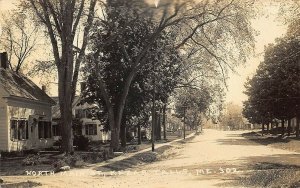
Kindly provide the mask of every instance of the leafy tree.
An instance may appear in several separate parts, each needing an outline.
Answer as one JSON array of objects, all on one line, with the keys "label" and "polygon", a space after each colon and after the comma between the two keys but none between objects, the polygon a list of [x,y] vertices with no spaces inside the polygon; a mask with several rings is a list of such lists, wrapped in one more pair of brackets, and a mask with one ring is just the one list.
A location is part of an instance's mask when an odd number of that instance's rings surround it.
[{"label": "leafy tree", "polygon": [[[112,129],[108,116],[109,112],[100,88],[102,84],[98,81],[100,76],[106,84],[106,89],[110,97],[110,103],[115,107],[119,105],[124,86],[124,78],[126,78],[131,70],[132,66],[126,57],[134,57],[135,51],[140,49],[144,42],[145,38],[151,30],[153,23],[139,16],[138,11],[132,8],[132,20],[135,24],[131,26],[124,26],[126,17],[119,18],[114,23],[121,27],[123,32],[121,45],[119,40],[112,41],[107,45],[106,40],[115,34],[109,31],[111,28],[101,21],[97,22],[94,33],[91,37],[91,47],[92,51],[89,56],[89,60],[85,67],[87,79],[87,87],[85,93],[86,100],[96,102],[102,106],[103,110],[101,118],[108,128]],[[169,95],[177,84],[181,70],[180,65],[181,61],[177,51],[172,48],[172,40],[168,33],[163,33],[157,41],[153,45],[144,59],[145,65],[142,69],[138,71],[131,83],[126,101],[126,107],[123,112],[121,119],[121,134],[122,146],[126,145],[125,132],[125,128],[129,129],[132,126],[136,126],[142,122],[145,123],[149,118],[151,111],[145,112],[145,107],[152,101],[152,91],[154,77],[159,78],[155,83],[157,88],[156,95],[157,101],[165,102]],[[115,14],[111,12],[107,19],[114,19]],[[127,50],[125,55],[124,50]]]},{"label": "leafy tree", "polygon": [[300,78],[299,75],[300,71],[299,62],[299,42],[297,38],[284,37],[283,39],[278,39],[276,44],[268,46],[265,52],[265,60],[261,64],[255,76],[248,83],[247,91],[246,93],[249,97],[248,101],[245,104],[245,114],[248,119],[257,123],[259,118],[265,121],[264,123],[269,122],[275,118],[282,120],[282,134],[284,134],[284,120],[289,120],[299,114],[299,107],[300,101],[299,94],[299,82]]},{"label": "leafy tree", "polygon": [[201,86],[203,87],[201,89],[189,88],[183,88],[179,90],[176,97],[175,98],[175,111],[177,115],[177,117],[182,118],[186,118],[186,122],[184,122],[192,128],[197,128],[201,120],[201,114],[205,114],[207,110],[208,111],[209,107],[213,101],[212,97],[212,93],[208,87]]},{"label": "leafy tree", "polygon": [[[63,150],[67,153],[73,152],[72,133],[71,129],[72,125],[72,103],[75,95],[78,78],[79,68],[85,57],[85,51],[88,43],[91,25],[92,27],[95,12],[96,0],[91,0],[87,1],[83,0],[78,1],[76,0],[66,0],[62,1],[50,0],[45,0],[41,1],[35,0],[30,0],[28,1],[22,1],[21,5],[24,10],[32,13],[37,23],[38,23],[45,28],[45,32],[51,42],[53,56],[58,76],[58,88],[59,102],[61,114],[61,121],[63,126],[62,137],[62,144]],[[81,46],[76,46],[76,37],[79,31],[79,25],[84,22]]]},{"label": "leafy tree", "polygon": [[269,124],[272,120],[274,117],[272,110],[273,106],[272,102],[273,101],[268,99],[269,90],[268,90],[270,85],[268,72],[266,70],[265,72],[266,66],[264,62],[262,62],[259,66],[256,74],[255,74],[253,78],[248,80],[245,85],[246,89],[245,94],[249,97],[247,101],[244,102],[243,115],[248,119],[250,123],[253,123],[262,124],[262,128],[263,130],[265,124]]},{"label": "leafy tree", "polygon": [[[187,58],[194,54],[198,54],[208,53],[220,67],[221,74],[225,75],[228,67],[232,68],[235,64],[243,61],[252,46],[253,37],[251,28],[248,20],[253,3],[248,1],[210,1],[200,2],[196,4],[192,1],[171,1],[162,1],[160,5],[156,7],[152,7],[140,1],[133,0],[129,1],[121,0],[109,0],[103,6],[103,19],[99,18],[101,22],[105,24],[111,34],[109,38],[105,39],[106,45],[114,41],[118,41],[120,46],[118,49],[122,52],[130,66],[130,70],[124,79],[124,86],[120,95],[117,105],[113,104],[107,85],[103,77],[98,77],[99,89],[108,110],[108,117],[110,125],[112,129],[112,140],[111,145],[113,149],[117,149],[119,145],[119,135],[121,122],[127,97],[132,83],[135,77],[140,70],[145,68],[146,64],[145,58],[162,35],[163,31],[174,35],[173,39],[176,43],[174,49],[182,52]],[[136,21],[141,19],[145,21],[140,23],[150,22],[153,27],[149,31],[142,42],[137,44],[137,48],[131,49],[125,43],[127,28],[133,28],[137,25]],[[230,66],[227,60],[240,59]],[[135,19],[132,15],[138,16]],[[122,25],[118,22],[122,20]],[[230,46],[228,41],[232,41]],[[190,49],[189,46],[195,46]]]},{"label": "leafy tree", "polygon": [[226,104],[226,109],[223,116],[222,117],[221,125],[224,127],[228,126],[232,129],[238,129],[243,128],[244,124],[244,121],[242,113],[242,107],[238,105],[231,102]]}]

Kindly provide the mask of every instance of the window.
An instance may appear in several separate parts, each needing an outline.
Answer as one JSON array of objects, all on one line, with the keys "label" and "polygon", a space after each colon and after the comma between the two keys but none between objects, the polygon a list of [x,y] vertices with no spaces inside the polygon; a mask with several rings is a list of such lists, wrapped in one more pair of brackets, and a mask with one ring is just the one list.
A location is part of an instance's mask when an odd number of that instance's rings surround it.
[{"label": "window", "polygon": [[86,125],[85,126],[85,131],[86,135],[97,135],[97,125],[95,124],[88,124]]},{"label": "window", "polygon": [[93,107],[93,108],[86,109],[86,117],[92,119],[92,118],[96,118],[97,116],[98,108]]},{"label": "window", "polygon": [[18,132],[18,138],[21,139],[28,139],[28,121],[26,120],[22,120],[18,121],[18,127],[19,125],[18,129],[19,127]]},{"label": "window", "polygon": [[10,131],[11,135],[11,140],[17,140],[18,138],[18,133],[17,135],[18,131],[18,121],[16,120],[12,120],[10,121],[11,129]]},{"label": "window", "polygon": [[80,111],[81,110],[77,109],[75,111],[75,118],[81,118],[80,115]]},{"label": "window", "polygon": [[79,118],[78,119],[82,118],[86,118],[86,114],[85,110],[81,109],[76,109],[75,112],[75,118]]},{"label": "window", "polygon": [[26,120],[17,120],[15,119],[10,121],[10,136],[11,140],[23,140],[28,139],[28,121]]},{"label": "window", "polygon": [[61,129],[60,131],[61,128],[59,124],[55,124],[57,125],[52,125],[52,128],[53,136],[61,136]]},{"label": "window", "polygon": [[40,139],[43,138],[51,138],[51,122],[45,121],[39,121],[38,124],[38,134]]}]

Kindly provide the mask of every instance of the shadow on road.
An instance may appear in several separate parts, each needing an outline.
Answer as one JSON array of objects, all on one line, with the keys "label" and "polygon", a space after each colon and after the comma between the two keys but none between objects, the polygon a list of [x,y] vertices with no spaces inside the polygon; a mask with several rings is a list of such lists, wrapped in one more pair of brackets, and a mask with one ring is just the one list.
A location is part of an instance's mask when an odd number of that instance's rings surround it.
[{"label": "shadow on road", "polygon": [[149,151],[141,153],[136,154],[128,158],[126,158],[122,160],[118,160],[99,167],[95,167],[94,170],[103,172],[114,171],[122,171],[130,169],[137,166],[137,165],[141,166],[155,161],[169,158],[170,156],[174,157],[178,155],[179,154],[172,153],[171,149],[175,147],[178,147],[178,145],[182,145],[193,142],[194,139],[196,135],[192,135],[194,136],[189,137],[184,140],[177,141],[171,145],[166,145],[155,149],[155,152]]},{"label": "shadow on road", "polygon": [[236,176],[231,176],[235,178],[228,181],[215,185],[222,187],[226,186],[231,187],[281,187],[296,188],[300,187],[300,154],[283,154],[279,155],[274,155],[262,156],[248,157],[241,159],[241,164],[244,164],[244,166],[236,167],[241,170],[242,170],[240,175]]},{"label": "shadow on road", "polygon": [[163,146],[155,150],[155,152],[149,151],[141,153],[136,154],[128,158],[126,158],[122,160],[115,161],[99,167],[95,167],[94,170],[103,172],[114,171],[122,171],[130,169],[138,165],[142,165],[153,162],[158,160],[158,154],[160,154],[171,148],[172,148],[172,146],[166,145],[167,146]]},{"label": "shadow on road", "polygon": [[295,138],[285,137],[283,138],[279,136],[265,136],[263,137],[255,132],[248,132],[250,133],[246,133],[240,134],[241,133],[232,134],[228,134],[225,139],[218,139],[216,140],[219,144],[224,145],[265,145],[263,146],[272,145],[276,145],[280,146],[277,148],[288,149],[289,149],[293,151],[297,151],[298,147],[300,152],[300,140]]},{"label": "shadow on road", "polygon": [[260,145],[257,143],[253,142],[249,142],[249,140],[243,139],[228,138],[226,139],[218,139],[215,141],[219,143],[217,144],[226,145]]}]

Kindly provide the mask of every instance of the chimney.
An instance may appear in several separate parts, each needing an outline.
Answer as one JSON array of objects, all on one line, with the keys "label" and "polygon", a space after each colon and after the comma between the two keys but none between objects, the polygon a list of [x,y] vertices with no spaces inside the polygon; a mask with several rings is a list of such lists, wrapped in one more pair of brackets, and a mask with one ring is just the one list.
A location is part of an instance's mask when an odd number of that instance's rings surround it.
[{"label": "chimney", "polygon": [[46,86],[44,85],[42,85],[42,91],[46,93]]},{"label": "chimney", "polygon": [[8,59],[7,52],[2,52],[4,53],[0,53],[0,56],[1,68],[7,69],[8,67]]}]

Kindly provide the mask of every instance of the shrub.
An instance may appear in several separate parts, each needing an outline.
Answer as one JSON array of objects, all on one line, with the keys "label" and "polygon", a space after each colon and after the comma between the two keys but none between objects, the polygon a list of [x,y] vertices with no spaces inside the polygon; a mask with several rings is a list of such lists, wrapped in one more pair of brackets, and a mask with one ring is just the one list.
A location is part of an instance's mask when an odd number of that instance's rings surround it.
[{"label": "shrub", "polygon": [[16,157],[23,156],[23,152],[19,151],[10,151],[12,152],[5,151],[1,151],[1,158]]},{"label": "shrub", "polygon": [[114,158],[114,153],[109,149],[104,149],[102,153],[102,157],[104,161],[105,160],[106,162],[106,160]]},{"label": "shrub", "polygon": [[34,165],[41,164],[40,156],[38,155],[30,154],[32,155],[28,155],[24,160],[23,158],[22,164],[27,166],[32,165],[32,166]]},{"label": "shrub", "polygon": [[65,158],[66,163],[70,166],[75,167],[83,166],[84,162],[81,156],[79,155],[73,154],[75,155],[70,155]]},{"label": "shrub", "polygon": [[89,147],[90,143],[89,139],[82,135],[78,136],[76,135],[74,136],[73,145],[78,147],[78,150],[85,151],[87,151]]},{"label": "shrub", "polygon": [[126,140],[127,142],[131,142],[134,138],[134,136],[131,136],[133,135],[129,132],[126,132]]},{"label": "shrub", "polygon": [[61,167],[69,165],[65,162],[65,160],[64,159],[60,159],[58,160],[53,163],[53,167],[55,168],[55,172],[58,172],[59,171]]},{"label": "shrub", "polygon": [[80,167],[84,165],[84,161],[82,157],[79,155],[73,154],[75,155],[71,155],[65,156],[62,158],[57,160],[52,164],[55,169],[56,172],[59,171],[60,168],[64,166],[76,167]]}]

